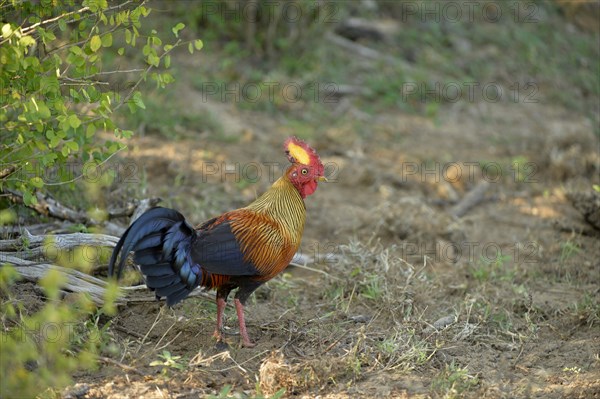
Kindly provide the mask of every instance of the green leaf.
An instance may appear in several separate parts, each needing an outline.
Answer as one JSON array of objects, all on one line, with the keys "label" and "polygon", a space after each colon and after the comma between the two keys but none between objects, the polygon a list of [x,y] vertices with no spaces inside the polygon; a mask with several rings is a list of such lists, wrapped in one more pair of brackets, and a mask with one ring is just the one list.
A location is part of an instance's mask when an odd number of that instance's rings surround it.
[{"label": "green leaf", "polygon": [[127,44],[130,44],[132,39],[132,34],[130,30],[129,29],[125,29],[125,40]]},{"label": "green leaf", "polygon": [[42,179],[42,178],[36,176],[30,179],[30,184],[35,187],[37,188],[41,188],[44,186],[44,182]]},{"label": "green leaf", "polygon": [[[11,224],[16,220],[16,212],[12,209],[8,208],[10,209],[2,210],[0,212],[0,226]],[[19,275],[17,272],[17,276]]]},{"label": "green leaf", "polygon": [[6,23],[8,24],[4,24],[1,29],[2,35],[4,39],[8,38],[13,32],[13,30],[10,24]]},{"label": "green leaf", "polygon": [[136,113],[138,109],[134,103],[132,102],[134,101],[128,101],[127,104],[129,110],[131,114],[135,114]]},{"label": "green leaf", "polygon": [[91,138],[93,137],[96,131],[96,126],[94,125],[95,124],[89,123],[86,128],[86,138],[90,139]]},{"label": "green leaf", "polygon": [[79,118],[75,114],[71,114],[68,118],[68,121],[70,126],[75,129],[79,127],[81,124],[81,122]]},{"label": "green leaf", "polygon": [[19,39],[19,43],[20,45],[25,47],[29,46],[33,46],[36,42],[35,39],[30,36],[24,36]]},{"label": "green leaf", "polygon": [[179,31],[180,31],[185,28],[185,24],[184,24],[180,22],[172,28],[172,31],[175,36],[175,37],[179,37]]},{"label": "green leaf", "polygon": [[90,49],[94,52],[96,52],[102,45],[102,41],[99,35],[95,35],[91,38],[90,43]]},{"label": "green leaf", "polygon": [[38,115],[40,119],[47,119],[51,117],[51,112],[49,108],[47,107],[45,103],[40,101],[38,104]]},{"label": "green leaf", "polygon": [[188,50],[190,54],[193,54],[194,50],[194,47],[192,43],[190,43],[192,42],[188,43]]},{"label": "green leaf", "polygon": [[73,46],[69,48],[69,50],[70,52],[76,55],[84,55],[84,53],[80,46]]},{"label": "green leaf", "polygon": [[37,204],[37,199],[33,194],[31,191],[23,191],[23,198],[24,204],[28,206]]},{"label": "green leaf", "polygon": [[142,100],[141,95],[142,94],[138,91],[136,91],[132,97],[132,99],[135,105],[140,108],[142,109],[146,109],[146,107]]},{"label": "green leaf", "polygon": [[58,20],[58,24],[60,31],[64,32],[66,30],[67,26],[66,22],[64,18],[62,18]]},{"label": "green leaf", "polygon": [[56,148],[61,141],[61,138],[57,136],[55,136],[51,138],[49,144],[48,143],[49,148]]},{"label": "green leaf", "polygon": [[148,56],[148,58],[147,62],[151,65],[158,67],[160,62],[160,58],[155,54],[154,53],[150,53]]},{"label": "green leaf", "polygon": [[163,73],[162,75],[162,79],[165,84],[169,84],[175,81],[175,80],[171,74],[167,73]]},{"label": "green leaf", "polygon": [[139,33],[135,26],[131,27],[133,28],[134,33],[132,37],[131,44],[132,47],[135,47],[136,45],[136,38],[139,37]]},{"label": "green leaf", "polygon": [[47,45],[52,41],[56,39],[56,37],[52,31],[48,30],[48,31],[42,28],[38,28],[38,32],[44,44]]},{"label": "green leaf", "polygon": [[170,55],[166,55],[164,59],[164,64],[165,68],[169,68],[170,67],[171,59]]},{"label": "green leaf", "polygon": [[131,130],[122,130],[121,133],[122,137],[128,139],[129,139],[133,136],[134,132]]},{"label": "green leaf", "polygon": [[124,54],[125,50],[123,47],[120,47],[117,51],[118,54],[122,56]]},{"label": "green leaf", "polygon": [[113,41],[112,33],[109,32],[102,36],[101,42],[103,47],[109,47],[112,45]]},{"label": "green leaf", "polygon": [[194,41],[194,46],[196,49],[197,50],[201,50],[203,47],[203,41],[199,39],[198,39]]},{"label": "green leaf", "polygon": [[67,141],[69,142],[65,142],[65,145],[71,150],[75,152],[79,150],[79,145],[77,142],[73,141]]}]

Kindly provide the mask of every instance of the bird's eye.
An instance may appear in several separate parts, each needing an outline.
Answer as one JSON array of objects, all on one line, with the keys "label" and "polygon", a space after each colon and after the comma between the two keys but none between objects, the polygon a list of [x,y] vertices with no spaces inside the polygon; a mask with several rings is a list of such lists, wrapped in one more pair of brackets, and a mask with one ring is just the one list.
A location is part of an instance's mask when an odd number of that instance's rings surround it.
[{"label": "bird's eye", "polygon": [[306,169],[302,169],[301,172],[304,176],[305,175],[308,173],[308,170]]}]

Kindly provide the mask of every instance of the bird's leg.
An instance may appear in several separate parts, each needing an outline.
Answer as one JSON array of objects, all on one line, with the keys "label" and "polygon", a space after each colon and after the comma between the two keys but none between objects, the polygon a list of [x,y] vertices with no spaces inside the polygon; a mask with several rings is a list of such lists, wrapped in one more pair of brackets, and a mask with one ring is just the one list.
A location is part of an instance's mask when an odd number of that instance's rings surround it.
[{"label": "bird's leg", "polygon": [[212,336],[218,340],[216,341],[221,341],[222,339],[223,322],[224,312],[226,305],[227,298],[233,287],[225,285],[218,288],[216,295],[217,314],[216,327],[215,331]]},{"label": "bird's leg", "polygon": [[255,346],[256,344],[250,341],[247,331],[245,322],[244,313],[244,305],[249,296],[264,282],[251,279],[247,279],[240,283],[239,288],[235,295],[234,302],[238,319],[240,330],[240,334],[242,338],[242,346],[250,348]]},{"label": "bird's leg", "polygon": [[247,331],[245,323],[244,312],[244,307],[240,299],[236,298],[234,300],[237,315],[239,323],[240,333],[242,339],[242,343],[243,347],[251,348],[257,345],[250,341]]},{"label": "bird's leg", "polygon": [[216,341],[221,341],[222,339],[223,320],[224,310],[226,306],[226,302],[224,298],[217,296],[216,300],[217,308],[216,328],[212,336],[218,340]]}]

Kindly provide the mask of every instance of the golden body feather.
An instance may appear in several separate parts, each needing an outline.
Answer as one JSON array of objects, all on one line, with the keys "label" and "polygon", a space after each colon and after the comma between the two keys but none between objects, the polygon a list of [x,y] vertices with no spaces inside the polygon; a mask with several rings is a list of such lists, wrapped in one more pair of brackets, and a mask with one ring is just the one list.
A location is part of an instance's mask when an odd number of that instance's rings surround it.
[{"label": "golden body feather", "polygon": [[[275,182],[267,191],[248,206],[224,214],[215,221],[215,225],[228,220],[244,255],[244,260],[251,262],[259,270],[258,280],[269,280],[286,268],[299,248],[304,228],[306,216],[306,210],[304,202],[298,191],[285,174]],[[228,280],[231,276],[212,274],[209,279],[213,281],[206,285],[217,286]]]}]

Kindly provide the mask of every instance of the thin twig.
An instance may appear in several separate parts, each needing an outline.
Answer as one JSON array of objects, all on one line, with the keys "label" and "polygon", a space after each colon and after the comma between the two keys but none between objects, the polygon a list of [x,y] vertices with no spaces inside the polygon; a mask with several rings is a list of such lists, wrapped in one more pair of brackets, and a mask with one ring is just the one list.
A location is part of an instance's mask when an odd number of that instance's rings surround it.
[{"label": "thin twig", "polygon": [[[183,331],[179,331],[174,338],[162,346],[157,348],[156,349],[156,345],[155,348],[156,351],[160,351],[163,349],[168,347],[181,335]],[[157,344],[158,346],[158,343]]]},{"label": "thin twig", "polygon": [[294,266],[303,269],[322,274],[332,279],[340,281],[342,279],[338,277],[332,275],[322,270],[313,268],[302,264],[296,263],[290,263],[291,266]]},{"label": "thin twig", "polygon": [[142,376],[146,375],[139,370],[131,366],[122,363],[113,359],[106,357],[102,356],[98,356],[98,360],[104,363],[105,363],[117,366],[123,369],[124,370],[134,373],[141,376]]},{"label": "thin twig", "polygon": [[161,307],[153,323],[143,338],[139,345],[137,350],[136,350],[135,354],[139,353],[139,352],[144,344],[150,333],[156,326],[158,323],[161,316],[162,316],[164,307]]},{"label": "thin twig", "polygon": [[[86,6],[76,11],[69,12],[47,20],[41,21],[32,25],[27,27],[21,28],[21,33],[26,36],[32,30],[42,25],[43,25],[60,20],[62,18],[89,10],[90,8]],[[1,41],[0,40],[0,45],[7,41],[10,37],[10,36]],[[0,38],[2,38],[2,35],[0,35]]]},{"label": "thin twig", "polygon": [[[74,177],[74,178],[67,181],[54,183],[44,183],[45,186],[56,186],[68,184],[72,183],[82,178],[86,174],[82,173],[81,175]],[[100,167],[104,165],[106,163],[114,156],[121,151],[128,147],[124,147],[120,149],[119,149],[113,153],[108,157],[97,165],[96,166],[96,170]]]},{"label": "thin twig", "polygon": [[83,77],[84,79],[88,79],[99,75],[109,75],[119,73],[135,73],[144,71],[144,69],[138,68],[133,68],[135,69],[123,70],[118,69],[113,71],[108,71],[102,72],[104,71],[99,72],[89,75]]},{"label": "thin twig", "polygon": [[163,340],[170,331],[177,323],[179,321],[175,320],[169,328],[165,331],[161,337],[157,342],[155,345],[154,350],[156,351],[158,346]]}]

